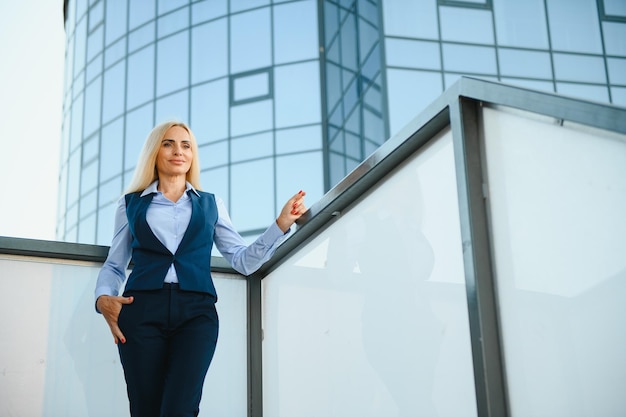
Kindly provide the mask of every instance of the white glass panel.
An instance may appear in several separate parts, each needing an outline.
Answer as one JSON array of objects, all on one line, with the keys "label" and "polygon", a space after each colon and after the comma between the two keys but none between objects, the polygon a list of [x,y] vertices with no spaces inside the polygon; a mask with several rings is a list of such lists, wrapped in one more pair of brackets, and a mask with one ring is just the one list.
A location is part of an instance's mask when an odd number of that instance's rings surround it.
[{"label": "white glass panel", "polygon": [[263,328],[264,415],[275,417],[337,416],[348,417],[425,415],[430,416],[473,416],[476,412],[454,163],[451,135],[448,129],[427,148],[412,156],[395,171],[370,190],[364,198],[303,247],[263,280]]},{"label": "white glass panel", "polygon": [[626,361],[626,332],[622,331],[626,314],[626,190],[626,136],[570,125],[559,126],[554,120],[537,118],[520,112],[485,108],[484,112],[488,183],[495,261],[495,270],[509,399],[513,416],[617,416],[626,414]]},{"label": "white glass panel", "polygon": [[[0,402],[3,415],[30,416],[88,416],[92,417],[129,416],[124,378],[117,350],[105,321],[94,309],[93,291],[99,268],[95,263],[46,260],[4,255],[0,255],[0,288],[5,296],[0,304],[0,357]],[[207,376],[199,416],[224,416],[245,417],[247,412],[246,325],[246,281],[231,275],[214,273],[215,284],[220,298],[217,306],[220,317],[220,336],[213,362]]]}]

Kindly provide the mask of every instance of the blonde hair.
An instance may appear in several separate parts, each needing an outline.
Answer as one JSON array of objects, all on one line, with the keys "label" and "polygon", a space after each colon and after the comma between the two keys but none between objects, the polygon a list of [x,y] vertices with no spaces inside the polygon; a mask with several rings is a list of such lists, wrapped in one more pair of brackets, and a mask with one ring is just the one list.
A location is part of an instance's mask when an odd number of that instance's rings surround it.
[{"label": "blonde hair", "polygon": [[185,123],[176,121],[166,121],[154,127],[146,139],[141,152],[130,184],[124,193],[126,194],[145,190],[151,183],[158,179],[158,174],[156,166],[157,157],[161,144],[166,132],[171,128],[176,126],[181,127],[189,133],[191,143],[192,155],[192,160],[190,168],[186,175],[186,179],[196,190],[201,190],[200,183],[200,166],[198,154],[198,147],[196,139],[192,131]]}]

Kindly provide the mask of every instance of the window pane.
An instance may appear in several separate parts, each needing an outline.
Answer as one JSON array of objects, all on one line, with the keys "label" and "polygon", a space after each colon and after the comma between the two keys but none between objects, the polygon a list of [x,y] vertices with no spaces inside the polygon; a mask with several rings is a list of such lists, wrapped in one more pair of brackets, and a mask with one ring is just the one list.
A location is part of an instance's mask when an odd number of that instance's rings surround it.
[{"label": "window pane", "polygon": [[120,62],[106,71],[104,77],[104,88],[103,109],[102,113],[103,119],[103,123],[106,123],[124,112],[125,72],[125,61],[120,61]]},{"label": "window pane", "polygon": [[554,92],[554,85],[552,81],[547,81],[529,80],[509,78],[502,77],[501,82],[508,84],[516,85],[522,87],[537,90],[550,92]]},{"label": "window pane", "polygon": [[124,147],[123,142],[124,137],[123,126],[123,119],[119,119],[102,129],[102,136],[100,154],[100,180],[105,181],[113,177],[122,173],[123,151]]},{"label": "window pane", "polygon": [[564,0],[553,0],[547,2],[552,48],[556,50],[576,52],[602,53],[602,44],[600,34],[596,0],[580,0],[576,1]]},{"label": "window pane", "polygon": [[204,1],[199,1],[192,4],[192,24],[196,24],[222,16],[225,16],[227,13],[227,0],[202,0]]},{"label": "window pane", "polygon": [[441,60],[439,44],[434,42],[415,41],[387,38],[385,42],[385,49],[387,64],[389,66],[395,66],[413,68],[430,69],[441,70]]},{"label": "window pane", "polygon": [[282,154],[312,150],[322,150],[322,140],[321,125],[316,125],[301,128],[276,130],[276,154]]},{"label": "window pane", "polygon": [[88,65],[86,69],[86,80],[89,84],[94,78],[102,73],[103,66],[102,68],[103,55],[101,54],[91,62]]},{"label": "window pane", "polygon": [[82,71],[85,65],[86,43],[86,18],[77,25],[75,30],[74,45],[74,72],[73,76],[76,77],[80,71]]},{"label": "window pane", "polygon": [[158,42],[157,61],[157,97],[187,86],[189,82],[189,72],[188,68],[189,62],[189,50],[188,46],[189,32],[186,31],[179,34],[169,37]]},{"label": "window pane", "polygon": [[228,73],[227,28],[226,19],[220,19],[220,20],[199,26],[192,29],[192,53],[191,60],[192,82],[193,84],[223,76]]},{"label": "window pane", "polygon": [[231,30],[230,34],[231,50],[231,73],[244,72],[248,70],[270,66],[271,62],[270,15],[268,7],[262,9],[231,16]]},{"label": "window pane", "polygon": [[84,95],[82,93],[74,102],[71,109],[71,122],[70,145],[70,151],[73,151],[81,143],[82,139],[83,106],[83,99]]},{"label": "window pane", "polygon": [[626,107],[626,88],[614,87],[612,87],[611,90],[612,99],[612,103],[619,106]]},{"label": "window pane", "polygon": [[[274,193],[274,176],[273,159],[269,158],[263,160],[231,165],[232,180],[231,199],[231,217],[237,230],[242,231],[268,227],[276,216],[273,199]],[[250,210],[250,204],[253,204],[254,209]]]},{"label": "window pane", "polygon": [[108,47],[105,51],[105,67],[107,68],[117,61],[125,57],[126,55],[126,40],[124,36],[123,38]]},{"label": "window pane", "polygon": [[265,100],[244,104],[238,105],[231,107],[231,136],[237,136],[272,129],[273,113],[272,104],[272,100]]},{"label": "window pane", "polygon": [[[77,243],[93,244],[95,240],[96,217],[95,212],[87,218],[81,219],[79,227],[79,234]],[[93,197],[95,200],[95,191]]]},{"label": "window pane", "polygon": [[354,14],[348,13],[342,22],[340,37],[341,47],[341,65],[356,72],[358,63],[357,56],[356,22]]},{"label": "window pane", "polygon": [[189,6],[176,12],[169,14],[158,19],[158,38],[161,38],[181,30],[189,26]]},{"label": "window pane", "polygon": [[128,36],[128,49],[131,53],[147,45],[155,40],[155,23],[153,22],[132,32]]},{"label": "window pane", "polygon": [[155,0],[143,0],[141,1],[129,1],[129,29],[131,30],[144,23],[155,18],[156,11],[156,7]]},{"label": "window pane", "polygon": [[[99,136],[100,135],[96,134],[84,141],[83,146],[82,156],[83,164],[84,165],[91,161],[98,155],[99,151]],[[96,175],[97,178],[97,172]]]},{"label": "window pane", "polygon": [[68,165],[69,169],[68,176],[68,183],[67,196],[68,206],[72,205],[78,200],[79,194],[79,183],[81,175],[81,154],[80,150],[76,150],[70,157]]},{"label": "window pane", "polygon": [[565,83],[561,82],[557,84],[557,92],[564,95],[576,97],[594,101],[609,102],[607,86],[594,86],[570,83]]},{"label": "window pane", "polygon": [[458,7],[440,7],[440,12],[442,39],[448,41],[470,42],[474,43],[493,44],[494,42],[493,34],[492,15],[491,11],[483,10],[470,9]]},{"label": "window pane", "polygon": [[273,19],[274,23],[274,59],[276,64],[291,62],[300,60],[313,59],[317,58],[318,52],[317,5],[313,0],[291,3],[274,7]]},{"label": "window pane", "polygon": [[153,105],[149,104],[127,114],[126,119],[126,129],[124,149],[124,155],[125,161],[124,166],[126,170],[135,167],[143,144],[149,133],[154,126],[153,119]]},{"label": "window pane", "polygon": [[168,12],[183,6],[189,3],[189,0],[158,0],[158,15],[162,15]]},{"label": "window pane", "polygon": [[273,136],[272,131],[260,134],[231,139],[231,161],[236,162],[263,157],[272,156],[274,147],[273,142]]},{"label": "window pane", "polygon": [[225,167],[221,168],[201,171],[201,179],[203,190],[213,193],[218,197],[220,197],[224,202],[227,208],[229,208],[229,200],[230,196],[229,191],[229,168]]},{"label": "window pane", "polygon": [[87,136],[94,132],[100,125],[101,103],[101,90],[102,86],[101,77],[99,77],[86,88],[85,97],[85,109],[84,132],[84,136]]},{"label": "window pane", "polygon": [[606,72],[603,58],[555,53],[553,55],[555,71],[556,80],[589,82],[606,83]]},{"label": "window pane", "polygon": [[[118,206],[114,203],[103,207],[98,212],[97,232],[97,236],[95,244],[100,245],[106,246],[111,245],[111,243],[114,231],[114,221],[115,211]],[[121,189],[119,193],[121,195]]]},{"label": "window pane", "polygon": [[509,76],[531,77],[538,78],[545,78],[552,79],[552,74],[550,56],[548,52],[541,52],[505,49],[499,49],[499,53],[500,71],[502,75]]},{"label": "window pane", "polygon": [[626,17],[626,3],[622,0],[600,0],[603,1],[605,14],[609,16],[613,16]]},{"label": "window pane", "polygon": [[157,100],[156,105],[156,123],[160,123],[167,120],[176,120],[185,122],[189,120],[188,103],[189,103],[188,90],[185,90],[180,92]]},{"label": "window pane", "polygon": [[315,62],[306,63],[277,67],[274,72],[275,80],[275,88],[274,95],[276,102],[276,123],[277,127],[284,127],[312,123],[317,123],[321,121],[320,112],[320,105],[319,63]]},{"label": "window pane", "polygon": [[[323,176],[319,174],[323,171],[323,161],[322,152],[313,152],[297,155],[284,156],[276,158],[276,168],[277,172],[276,177],[277,186],[276,195],[276,205],[277,209],[282,208],[286,201],[300,190],[306,191],[306,204],[310,206],[320,199],[324,193]],[[293,174],[298,172],[298,176]]]},{"label": "window pane", "polygon": [[127,5],[129,3],[125,0],[106,0],[106,17],[105,21],[106,31],[106,44],[109,45],[110,43],[126,33],[127,11]]},{"label": "window pane", "polygon": [[626,23],[607,22],[603,22],[603,26],[606,54],[613,55],[626,56]]},{"label": "window pane", "polygon": [[374,27],[363,19],[359,19],[359,46],[360,60],[362,65],[370,54],[376,52],[372,52],[372,50],[375,46],[379,45],[380,38],[380,34],[377,28]]},{"label": "window pane", "polygon": [[224,79],[192,88],[191,96],[191,112],[190,123],[199,144],[227,138],[229,135],[229,109],[228,105],[229,101],[228,86],[228,81]]},{"label": "window pane", "polygon": [[[81,180],[80,189],[81,195],[91,191],[96,187],[98,178],[98,160],[93,160],[86,165],[82,165],[81,176]],[[90,212],[96,209],[95,198],[92,205],[91,201],[89,204],[89,212]],[[81,216],[89,213],[82,211]]]},{"label": "window pane", "polygon": [[612,84],[622,84],[626,85],[626,59],[607,58],[608,69],[609,75],[609,82]]},{"label": "window pane", "polygon": [[443,44],[444,67],[446,71],[452,71],[470,74],[473,73],[481,73],[496,74],[496,61],[494,48],[488,47],[481,47],[447,44]]},{"label": "window pane", "polygon": [[88,47],[87,62],[91,61],[96,55],[102,52],[103,46],[103,26],[101,26],[90,34],[88,38]]},{"label": "window pane", "polygon": [[140,104],[153,99],[154,93],[154,46],[150,46],[128,57],[128,73],[127,77],[128,81],[127,92],[127,108],[133,108]]},{"label": "window pane", "polygon": [[202,169],[209,168],[214,168],[212,167],[227,165],[229,161],[229,150],[228,141],[224,140],[213,144],[205,145],[199,147],[199,152],[200,164]]},{"label": "window pane", "polygon": [[495,23],[498,42],[498,45],[548,49],[548,39],[545,12],[544,4],[543,0],[500,0],[494,4]]},{"label": "window pane", "polygon": [[399,36],[432,39],[439,40],[437,20],[437,2],[431,1],[385,0],[383,3],[383,11],[385,34],[389,36]]},{"label": "window pane", "polygon": [[235,102],[258,97],[267,98],[271,96],[270,85],[270,75],[269,71],[265,71],[261,72],[251,74],[233,77],[233,101]]}]

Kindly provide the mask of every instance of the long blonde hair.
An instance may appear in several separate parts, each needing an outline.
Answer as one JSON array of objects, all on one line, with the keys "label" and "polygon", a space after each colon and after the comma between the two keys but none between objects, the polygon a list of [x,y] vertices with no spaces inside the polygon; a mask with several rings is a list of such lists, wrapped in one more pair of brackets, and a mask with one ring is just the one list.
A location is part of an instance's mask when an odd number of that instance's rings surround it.
[{"label": "long blonde hair", "polygon": [[185,123],[176,121],[166,121],[155,126],[149,134],[145,141],[136,166],[133,177],[124,194],[145,190],[151,183],[158,179],[158,174],[156,166],[157,155],[166,132],[172,127],[177,126],[181,127],[189,133],[191,143],[192,155],[192,160],[190,168],[186,175],[186,179],[196,190],[201,190],[200,183],[200,165],[198,155],[198,147],[196,139],[192,131]]}]

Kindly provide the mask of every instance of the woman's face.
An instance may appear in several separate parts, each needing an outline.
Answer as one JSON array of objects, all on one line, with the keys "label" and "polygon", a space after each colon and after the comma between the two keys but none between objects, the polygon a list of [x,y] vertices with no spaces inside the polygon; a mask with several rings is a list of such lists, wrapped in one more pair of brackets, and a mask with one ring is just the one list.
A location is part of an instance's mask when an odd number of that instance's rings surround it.
[{"label": "woman's face", "polygon": [[166,131],[161,143],[156,162],[156,166],[159,177],[166,176],[171,176],[186,175],[190,168],[193,156],[190,137],[188,131],[179,126],[173,126]]}]

